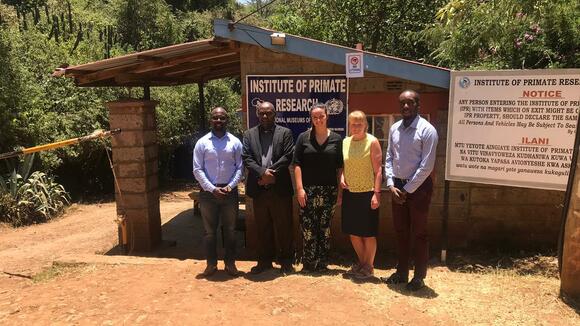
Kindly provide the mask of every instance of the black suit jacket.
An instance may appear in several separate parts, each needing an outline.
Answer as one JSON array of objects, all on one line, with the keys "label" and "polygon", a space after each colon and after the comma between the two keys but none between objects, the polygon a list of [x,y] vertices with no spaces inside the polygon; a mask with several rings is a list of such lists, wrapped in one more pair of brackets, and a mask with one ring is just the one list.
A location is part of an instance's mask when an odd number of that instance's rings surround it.
[{"label": "black suit jacket", "polygon": [[[275,125],[272,143],[272,159],[273,165],[269,168],[275,171],[276,182],[272,186],[275,191],[280,195],[293,195],[293,189],[289,169],[293,157],[294,143],[290,129],[277,125]],[[261,192],[266,189],[258,185],[258,180],[264,173],[267,168],[261,167],[262,157],[262,150],[260,142],[259,125],[246,131],[243,137],[243,149],[242,156],[245,167],[250,171],[246,180],[246,194],[253,198]]]}]

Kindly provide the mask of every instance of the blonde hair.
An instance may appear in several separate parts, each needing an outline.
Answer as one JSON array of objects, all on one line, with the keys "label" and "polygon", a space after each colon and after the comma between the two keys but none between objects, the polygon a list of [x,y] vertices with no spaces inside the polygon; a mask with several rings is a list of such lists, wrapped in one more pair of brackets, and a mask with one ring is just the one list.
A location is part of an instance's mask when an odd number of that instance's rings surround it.
[{"label": "blonde hair", "polygon": [[[355,110],[355,111],[350,112],[348,116],[348,122],[349,126],[352,122],[360,122],[364,123],[365,129],[364,128],[365,132],[366,133],[368,129],[368,124],[365,113],[359,110]],[[349,130],[349,135],[350,133],[350,128]]]}]

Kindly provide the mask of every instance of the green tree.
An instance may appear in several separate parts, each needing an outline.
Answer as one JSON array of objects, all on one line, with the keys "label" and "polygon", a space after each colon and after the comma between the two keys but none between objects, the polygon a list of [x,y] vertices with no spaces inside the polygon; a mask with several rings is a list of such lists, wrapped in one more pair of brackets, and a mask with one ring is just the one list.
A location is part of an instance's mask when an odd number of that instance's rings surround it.
[{"label": "green tree", "polygon": [[120,2],[116,19],[117,31],[120,38],[120,43],[126,50],[131,49],[136,51],[140,51],[175,44],[183,41],[181,26],[165,1],[161,0],[128,0]]},{"label": "green tree", "polygon": [[580,38],[580,3],[572,0],[498,0],[490,1],[468,0],[453,0],[441,9],[437,15],[438,21],[422,33],[432,52],[427,58],[431,62],[457,69],[477,68],[482,69],[526,69],[549,68],[571,68],[578,67],[580,63],[580,56],[578,51]]},{"label": "green tree", "polygon": [[14,122],[17,113],[17,109],[20,105],[21,101],[20,92],[21,94],[22,83],[20,76],[21,72],[20,67],[17,63],[13,54],[14,42],[9,32],[5,28],[0,28],[0,131],[0,152],[12,150],[11,146],[14,144],[16,139]]},{"label": "green tree", "polygon": [[286,2],[278,6],[276,12],[269,19],[272,28],[290,33],[346,46],[352,47],[357,43],[363,43],[366,49],[373,52],[378,52],[409,59],[421,58],[426,53],[426,47],[416,35],[432,22],[436,11],[444,2],[437,0],[394,0],[390,1],[372,0],[296,0]]},{"label": "green tree", "polygon": [[[82,64],[138,50],[212,37],[211,18],[225,16],[230,9],[217,7],[204,11],[174,12],[164,1],[98,0],[70,0],[72,8],[73,33],[67,28],[68,38],[54,36],[54,16],[63,16],[68,23],[68,2],[49,0],[46,5],[49,15],[43,14],[40,21],[34,22],[31,14],[26,17],[28,29],[22,28],[25,18],[17,16],[15,6],[0,3],[0,151],[10,151],[16,146],[27,147],[85,135],[97,129],[108,129],[108,114],[104,103],[128,96],[142,97],[141,88],[78,88],[70,78],[55,78],[50,75],[57,66]],[[40,153],[36,162],[37,168],[57,175],[57,180],[75,197],[113,191],[112,177],[105,150],[103,142],[89,142]],[[199,102],[196,85],[187,85],[180,87],[164,87],[152,88],[152,99],[159,100],[158,118],[161,176],[170,176],[172,153],[174,149],[192,138],[198,131]],[[205,91],[206,109],[219,104],[233,110],[234,126],[239,126],[234,112],[239,104],[239,82],[226,79],[207,83]],[[0,174],[5,172],[4,165],[0,163]],[[135,41],[127,35],[135,35]]]},{"label": "green tree", "polygon": [[229,0],[167,0],[165,1],[175,9],[182,11],[201,11],[208,10],[216,8],[223,8],[235,4],[235,1]]}]

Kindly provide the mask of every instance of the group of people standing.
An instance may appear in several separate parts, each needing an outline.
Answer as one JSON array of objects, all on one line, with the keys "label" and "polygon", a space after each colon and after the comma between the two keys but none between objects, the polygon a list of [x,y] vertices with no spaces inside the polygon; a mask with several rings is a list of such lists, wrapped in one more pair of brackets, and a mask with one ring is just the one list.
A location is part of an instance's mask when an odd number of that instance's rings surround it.
[{"label": "group of people standing", "polygon": [[[281,274],[294,273],[294,255],[292,217],[292,203],[294,191],[300,208],[300,223],[303,239],[302,271],[309,273],[327,271],[331,221],[336,205],[341,207],[343,232],[349,235],[358,260],[346,273],[361,279],[373,277],[379,219],[378,209],[380,205],[383,176],[392,195],[392,212],[398,247],[398,262],[396,272],[382,281],[392,284],[406,283],[409,290],[416,291],[424,286],[428,256],[427,217],[433,185],[430,176],[434,166],[437,142],[437,134],[434,127],[419,115],[419,93],[407,89],[399,97],[402,120],[394,123],[389,132],[389,141],[383,172],[382,165],[383,154],[378,139],[368,133],[367,119],[363,111],[352,111],[348,117],[349,136],[344,139],[338,134],[328,128],[328,113],[325,104],[315,104],[310,111],[312,127],[298,136],[295,145],[290,129],[275,124],[276,108],[269,102],[259,103],[256,109],[259,125],[245,132],[242,142],[226,131],[227,115],[223,108],[214,108],[211,113],[211,131],[197,142],[193,156],[193,172],[202,189],[199,196],[201,214],[204,222],[207,266],[202,275],[209,276],[217,272],[216,235],[219,215],[224,230],[225,246],[225,271],[232,276],[241,275],[235,264],[235,221],[238,210],[238,196],[237,185],[242,175],[242,166],[247,167],[246,194],[252,198],[258,239],[258,262],[249,272],[256,275],[273,267],[273,261],[279,262]],[[414,278],[408,283],[410,260],[412,256],[415,267]],[[295,188],[292,184],[290,168],[294,170]],[[411,256],[411,243],[415,250]]]}]

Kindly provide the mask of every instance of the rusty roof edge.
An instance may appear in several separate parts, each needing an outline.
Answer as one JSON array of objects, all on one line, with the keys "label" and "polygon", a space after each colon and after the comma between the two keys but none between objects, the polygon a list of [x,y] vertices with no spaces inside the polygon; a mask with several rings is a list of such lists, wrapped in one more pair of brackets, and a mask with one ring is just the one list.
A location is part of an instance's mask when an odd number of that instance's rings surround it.
[{"label": "rusty roof edge", "polygon": [[283,52],[303,56],[345,66],[345,53],[360,52],[364,53],[364,60],[365,70],[385,75],[418,82],[446,89],[449,88],[450,75],[451,69],[431,65],[372,52],[362,51],[347,47],[298,36],[286,34],[286,46],[271,45],[270,34],[276,31],[238,23],[230,30],[231,22],[223,19],[214,19],[214,36],[259,46],[277,52]]},{"label": "rusty roof edge", "polygon": [[[165,47],[152,49],[139,52],[135,52],[116,57],[96,61],[74,66],[70,66],[66,68],[56,68],[52,76],[59,77],[63,75],[70,77],[74,77],[75,73],[72,71],[77,71],[84,70],[88,72],[94,71],[94,69],[105,64],[109,64],[119,62],[128,61],[128,59],[133,59],[136,61],[143,60],[138,58],[148,56],[154,57],[156,54],[165,53],[170,53],[176,51],[187,49],[191,47],[199,46],[201,44],[206,44],[210,45],[214,38],[172,45]],[[129,62],[125,63],[129,65]]]}]

